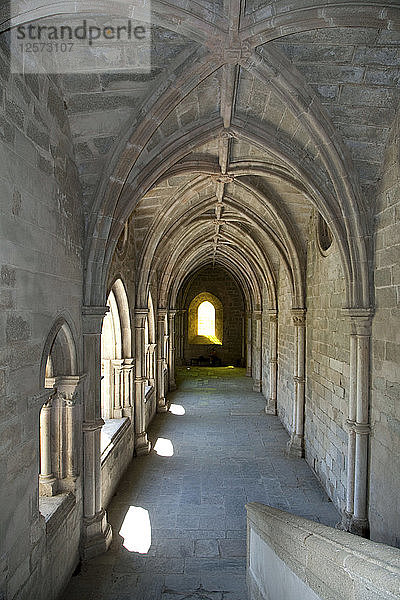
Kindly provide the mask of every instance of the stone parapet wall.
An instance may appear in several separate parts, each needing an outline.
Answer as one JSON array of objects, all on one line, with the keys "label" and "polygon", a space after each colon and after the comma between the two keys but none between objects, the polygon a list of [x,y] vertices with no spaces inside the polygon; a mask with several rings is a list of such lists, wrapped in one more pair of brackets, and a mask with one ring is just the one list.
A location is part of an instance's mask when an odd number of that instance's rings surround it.
[{"label": "stone parapet wall", "polygon": [[[367,540],[361,540],[357,536],[325,526],[259,503],[247,504],[248,534],[248,579],[251,592],[251,600],[316,600],[354,600],[358,599],[379,600],[394,600],[400,597],[400,550]],[[263,556],[269,558],[268,562],[262,560]]]}]

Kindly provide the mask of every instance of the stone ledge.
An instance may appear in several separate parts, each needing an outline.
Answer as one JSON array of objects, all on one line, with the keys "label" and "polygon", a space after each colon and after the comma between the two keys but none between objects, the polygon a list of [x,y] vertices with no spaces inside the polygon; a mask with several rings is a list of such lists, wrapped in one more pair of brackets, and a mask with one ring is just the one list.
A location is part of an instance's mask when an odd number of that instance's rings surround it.
[{"label": "stone ledge", "polygon": [[[358,537],[259,503],[252,503],[247,505],[249,531],[254,531],[277,557],[283,561],[288,569],[300,579],[323,600],[334,597],[341,600],[350,600],[363,597],[367,590],[374,597],[387,600],[399,599],[400,563],[400,550],[395,548]],[[248,551],[249,561],[252,554],[251,543]],[[266,571],[263,575],[264,580],[269,579]]]},{"label": "stone ledge", "polygon": [[102,428],[101,435],[101,464],[104,463],[109,455],[129,428],[131,420],[127,417],[116,419],[110,419],[106,420]]},{"label": "stone ledge", "polygon": [[45,520],[46,526],[46,531],[47,535],[53,535],[61,526],[64,523],[67,516],[76,504],[76,499],[74,494],[70,493],[61,493],[51,497],[39,497],[39,510]]},{"label": "stone ledge", "polygon": [[152,395],[155,389],[153,385],[146,385],[145,388],[145,402],[149,401],[148,400]]}]

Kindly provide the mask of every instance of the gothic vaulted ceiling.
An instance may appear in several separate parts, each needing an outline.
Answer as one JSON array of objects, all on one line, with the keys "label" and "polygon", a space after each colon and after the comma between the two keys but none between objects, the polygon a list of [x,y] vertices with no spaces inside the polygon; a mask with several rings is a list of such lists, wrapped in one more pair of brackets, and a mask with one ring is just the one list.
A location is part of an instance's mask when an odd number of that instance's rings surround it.
[{"label": "gothic vaulted ceiling", "polygon": [[[125,221],[132,215],[138,263],[144,271],[156,270],[163,276],[167,296],[178,277],[205,262],[218,262],[243,274],[251,268],[258,286],[267,286],[273,303],[273,286],[279,264],[284,266],[292,283],[294,305],[304,302],[304,269],[311,214],[316,206],[328,223],[339,246],[347,279],[349,302],[368,305],[368,282],[359,267],[368,261],[370,225],[375,188],[379,180],[387,137],[399,103],[400,77],[400,8],[398,0],[385,2],[296,0],[276,0],[152,1],[152,67],[150,73],[102,71],[59,76],[59,84],[63,92],[83,194],[88,239],[87,260],[100,265],[90,278],[99,282],[105,278],[103,265],[107,265]],[[46,4],[48,14],[73,13],[128,16],[129,2],[64,1],[49,0]],[[26,19],[42,9],[39,1],[30,0],[24,13]]]}]

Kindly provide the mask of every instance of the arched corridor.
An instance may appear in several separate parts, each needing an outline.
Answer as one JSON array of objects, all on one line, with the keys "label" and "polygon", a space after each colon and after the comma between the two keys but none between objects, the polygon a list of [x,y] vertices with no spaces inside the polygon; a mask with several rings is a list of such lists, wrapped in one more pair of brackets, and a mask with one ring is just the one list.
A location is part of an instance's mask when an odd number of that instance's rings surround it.
[{"label": "arched corridor", "polygon": [[252,382],[245,375],[245,369],[229,368],[183,367],[178,374],[178,389],[170,395],[170,412],[156,417],[148,431],[154,448],[149,455],[132,462],[125,474],[109,506],[108,514],[115,535],[108,553],[89,561],[71,581],[63,600],[120,600],[180,600],[184,598],[220,600],[246,600],[246,532],[245,503],[259,501],[331,526],[341,518],[303,459],[289,459],[284,453],[288,437],[278,418],[265,414],[263,398],[259,392],[252,391]]},{"label": "arched corridor", "polygon": [[[5,0],[0,11],[0,600],[59,600],[65,593],[94,595],[103,575],[101,593],[152,599],[152,577],[156,579],[161,600],[204,594],[218,600],[243,594],[245,565],[252,600],[275,600],[284,582],[283,600],[297,600],[297,590],[312,591],[312,600],[399,600],[400,559],[400,0]],[[144,556],[135,554],[135,539],[123,546],[120,534],[132,529],[143,531],[142,549],[151,530],[153,543]],[[238,589],[213,589],[216,568],[224,581],[238,575]],[[247,558],[243,553],[246,502],[247,506]],[[327,522],[327,527],[299,515]],[[131,588],[118,587],[128,577]]]}]

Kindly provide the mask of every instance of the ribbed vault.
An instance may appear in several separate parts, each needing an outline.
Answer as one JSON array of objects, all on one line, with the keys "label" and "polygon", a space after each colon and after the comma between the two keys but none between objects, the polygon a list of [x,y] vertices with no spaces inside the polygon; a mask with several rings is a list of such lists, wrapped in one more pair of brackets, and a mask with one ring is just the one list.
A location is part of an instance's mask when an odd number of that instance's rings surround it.
[{"label": "ribbed vault", "polygon": [[[191,2],[189,8],[152,0],[154,63],[151,73],[137,78],[133,73],[93,73],[60,78],[79,167],[87,224],[85,304],[101,304],[105,300],[108,268],[120,233],[133,211],[140,221],[142,200],[175,174],[195,178],[202,175],[215,184],[214,196],[226,215],[214,219],[198,206],[196,215],[190,217],[191,234],[212,245],[211,260],[232,250],[232,240],[240,235],[247,246],[252,239],[272,273],[264,274],[272,286],[274,265],[281,259],[290,273],[294,307],[304,304],[304,270],[306,229],[312,207],[317,208],[331,229],[339,249],[346,280],[346,305],[367,307],[371,305],[369,268],[371,258],[369,198],[378,179],[383,146],[375,149],[368,142],[368,129],[377,111],[383,128],[389,129],[399,98],[395,75],[390,73],[390,40],[400,26],[398,2],[361,2],[337,2],[331,7],[323,2],[294,2],[290,11],[284,1],[260,2],[238,0],[222,2]],[[132,7],[127,2],[59,1],[30,1],[21,12],[9,13],[19,5],[3,8],[0,30],[43,17],[62,18],[69,14],[77,18],[131,17]],[[377,56],[371,71],[367,45],[373,42],[388,49]],[[354,144],[354,118],[365,139],[362,144]],[[157,231],[146,238],[144,251],[157,246]],[[375,104],[370,111],[363,109],[366,94]],[[362,109],[352,110],[353,92]],[[159,256],[152,267],[165,268]],[[142,255],[140,264],[148,265],[148,256]],[[384,93],[370,86],[384,85]],[[98,122],[107,133],[99,134]],[[328,57],[330,72],[326,80]]]}]

